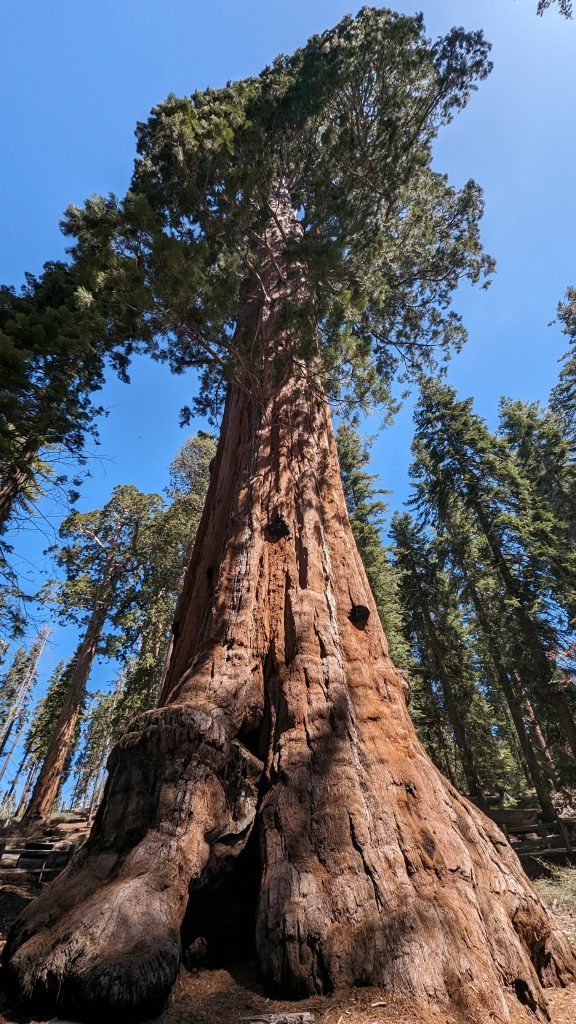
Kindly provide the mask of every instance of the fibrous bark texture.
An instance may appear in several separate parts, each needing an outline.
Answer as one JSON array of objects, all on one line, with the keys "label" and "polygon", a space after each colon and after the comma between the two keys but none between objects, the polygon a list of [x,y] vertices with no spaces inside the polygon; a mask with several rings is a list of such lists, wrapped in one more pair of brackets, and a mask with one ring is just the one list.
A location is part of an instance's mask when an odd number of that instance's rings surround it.
[{"label": "fibrous bark texture", "polygon": [[[22,915],[10,935],[3,960],[19,997],[60,1015],[144,1017],[159,1007],[175,979],[180,953],[180,930],[185,912],[191,936],[199,893],[213,891],[224,876],[233,879],[250,840],[259,852],[254,908],[256,953],[264,978],[287,994],[326,993],[340,986],[376,984],[392,994],[463,1006],[475,1020],[518,1021],[547,1017],[542,987],[574,979],[576,962],[565,938],[556,929],[500,830],[438,773],[419,744],[406,707],[405,683],[393,666],[347,516],[328,407],[303,365],[257,400],[240,386],[231,387],[206,505],[177,614],[174,651],[160,709],[140,717],[111,756],[109,781],[88,843],[58,879]],[[278,329],[272,313],[259,327],[272,336]]]},{"label": "fibrous bark texture", "polygon": [[110,782],[88,841],[66,869],[17,922],[11,934],[11,977],[17,984],[20,997],[40,1014],[60,1007],[76,1019],[95,1018],[104,1013],[123,1020],[140,1019],[159,1012],[174,981],[180,961],[180,925],[187,902],[189,881],[207,882],[218,871],[221,860],[235,857],[247,841],[254,819],[260,763],[236,741],[225,745],[217,727],[192,706],[179,706],[143,715],[137,732],[127,734],[110,758]]}]

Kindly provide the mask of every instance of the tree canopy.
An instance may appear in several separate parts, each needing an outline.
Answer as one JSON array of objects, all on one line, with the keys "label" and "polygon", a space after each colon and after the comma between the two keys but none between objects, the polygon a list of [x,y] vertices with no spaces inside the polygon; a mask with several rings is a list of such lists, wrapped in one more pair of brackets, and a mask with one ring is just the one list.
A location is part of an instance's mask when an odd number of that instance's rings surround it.
[{"label": "tree canopy", "polygon": [[567,18],[572,18],[573,8],[572,0],[539,0],[537,10],[538,15],[542,16],[546,9],[557,3],[560,13]]},{"label": "tree canopy", "polygon": [[389,401],[389,381],[399,367],[428,368],[466,337],[460,317],[450,307],[451,293],[461,278],[485,282],[494,263],[482,250],[478,226],[482,208],[481,190],[473,181],[458,190],[431,166],[431,145],[440,127],[467,103],[471,92],[490,70],[489,47],[481,33],[455,29],[434,43],[425,37],[422,16],[408,17],[385,9],[363,8],[356,18],[348,17],[289,56],[280,56],[258,76],[181,98],[169,96],[137,130],[138,157],[130,189],[124,200],[97,197],[67,211],[63,230],[74,239],[71,252],[76,263],[97,266],[105,279],[111,259],[117,273],[120,256],[127,276],[116,275],[116,287],[140,317],[139,333],[155,357],[167,359],[177,373],[192,365],[201,369],[202,383],[194,408],[215,413],[230,379],[259,392],[257,340],[241,329],[243,304],[254,293],[265,299],[265,286],[260,272],[268,225],[275,220],[279,195],[292,207],[300,229],[285,238],[286,275],[294,284],[305,277],[310,296],[305,309],[288,295],[285,317],[297,330],[301,355],[314,355],[319,376],[332,398],[357,402]]}]

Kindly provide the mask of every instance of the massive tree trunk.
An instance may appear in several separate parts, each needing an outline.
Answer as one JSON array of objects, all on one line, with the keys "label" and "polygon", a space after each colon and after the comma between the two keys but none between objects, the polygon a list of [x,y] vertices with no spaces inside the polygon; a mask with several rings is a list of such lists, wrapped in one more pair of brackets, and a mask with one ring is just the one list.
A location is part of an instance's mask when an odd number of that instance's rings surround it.
[{"label": "massive tree trunk", "polygon": [[[499,830],[447,783],[421,750],[406,709],[402,683],[387,655],[386,642],[347,519],[327,405],[289,385],[261,413],[238,388],[231,394],[204,515],[178,613],[177,640],[164,698],[168,705],[143,716],[111,756],[109,783],[89,842],[65,872],[21,917],[10,937],[5,959],[21,994],[64,1013],[152,1011],[170,989],[179,961],[179,932],[189,895],[192,926],[197,889],[229,870],[256,826],[261,858],[255,937],[261,968],[269,980],[296,994],[373,982],[396,992],[440,1001],[456,999],[473,1008],[479,1002],[505,1020],[521,1018],[518,1002],[543,1007],[541,984],[571,978],[575,963]],[[367,622],[354,608],[368,608]]]},{"label": "massive tree trunk", "polygon": [[[223,912],[218,911],[218,881],[233,893],[245,884],[244,946],[254,942],[261,971],[268,982],[295,996],[373,983],[396,995],[464,1006],[475,1020],[528,1021],[530,1008],[545,1020],[543,987],[574,979],[576,962],[565,938],[557,931],[500,830],[448,783],[425,755],[407,712],[404,683],[389,659],[385,638],[348,520],[328,407],[310,372],[295,359],[291,376],[255,396],[239,385],[231,386],[206,504],[176,617],[174,650],[160,708],[140,716],[109,757],[109,780],[88,842],[58,879],[17,919],[3,954],[10,982],[22,1000],[47,1012],[80,1017],[146,1017],[158,1010],[177,977],[183,920],[187,939],[205,934],[213,962],[229,953]],[[268,284],[271,307],[258,315],[263,340],[281,339],[279,321],[284,308]]]}]

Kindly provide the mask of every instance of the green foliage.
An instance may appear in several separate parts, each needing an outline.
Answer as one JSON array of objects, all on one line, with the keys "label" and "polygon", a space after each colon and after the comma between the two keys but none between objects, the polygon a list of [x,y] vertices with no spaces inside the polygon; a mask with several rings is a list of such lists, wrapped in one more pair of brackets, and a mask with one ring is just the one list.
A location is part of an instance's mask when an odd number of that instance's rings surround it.
[{"label": "green foliage", "polygon": [[6,470],[31,439],[34,452],[42,445],[65,444],[75,452],[81,448],[85,431],[91,426],[94,412],[85,388],[89,380],[89,391],[103,383],[101,355],[92,349],[88,338],[97,324],[87,320],[84,310],[78,306],[73,275],[66,263],[47,264],[41,278],[27,277],[27,284],[19,294],[7,287],[0,288],[0,362],[2,385],[0,392],[0,421],[2,425],[0,448],[0,465]]},{"label": "green foliage", "polygon": [[105,618],[112,627],[101,643],[100,652],[113,653],[117,631],[121,630],[123,599],[130,588],[138,587],[143,575],[147,538],[146,529],[164,503],[158,495],[141,493],[130,484],[114,487],[111,498],[102,508],[84,513],[74,512],[63,521],[59,533],[64,543],[54,550],[56,563],[63,570],[64,578],[47,584],[42,593],[42,598],[56,606],[60,621],[85,627],[97,606],[105,605]]},{"label": "green foliage", "polygon": [[[25,743],[28,756],[27,763],[28,767],[41,764],[45,757],[63,704],[68,694],[70,677],[73,661],[66,663],[62,660],[56,667],[49,680],[46,695],[37,703],[32,716]],[[79,727],[76,728],[75,743],[79,737]]]},{"label": "green foliage", "polygon": [[539,16],[543,15],[545,10],[552,6],[553,4],[557,3],[560,13],[565,17],[569,19],[572,18],[573,10],[573,5],[572,0],[538,0],[537,12]]},{"label": "green foliage", "polygon": [[265,296],[259,270],[266,247],[266,227],[274,221],[279,196],[289,203],[302,229],[285,240],[286,280],[304,275],[312,298],[305,310],[286,293],[286,321],[302,355],[319,359],[330,396],[355,403],[390,402],[389,382],[399,366],[428,367],[465,338],[459,316],[449,309],[451,292],[463,277],[479,283],[491,272],[492,262],[482,251],[478,231],[483,198],[473,181],[456,191],[431,166],[431,145],[438,132],[468,100],[471,92],[489,71],[488,47],[481,34],[455,29],[433,44],[426,38],[421,17],[406,17],[385,9],[363,8],[355,19],[349,16],[290,56],[281,56],[258,76],[184,98],[168,97],[137,130],[138,157],[130,191],[124,200],[92,198],[83,209],[69,208],[63,230],[74,238],[73,257],[79,264],[100,265],[104,276],[113,257],[116,287],[140,317],[139,334],[155,357],[168,359],[177,373],[192,365],[203,370],[197,409],[216,411],[227,381],[241,379],[252,387],[259,365],[252,338],[242,327],[243,289]]},{"label": "green foliage", "polygon": [[11,720],[17,729],[25,722],[28,715],[32,694],[38,679],[38,664],[45,642],[42,635],[38,635],[28,649],[25,645],[19,646],[16,650],[9,667],[0,679],[0,732],[4,730]]},{"label": "green foliage", "polygon": [[217,449],[212,435],[201,432],[187,440],[171,464],[167,506],[155,506],[140,526],[135,547],[136,571],[124,570],[117,589],[111,619],[116,630],[112,644],[108,640],[107,651],[112,650],[121,667],[119,677],[112,693],[96,694],[87,712],[81,750],[75,766],[78,776],[78,797],[85,796],[101,769],[107,752],[127,728],[136,715],[156,705],[169,649],[174,611],[204,505],[209,479],[209,467]]},{"label": "green foliage", "polygon": [[98,692],[92,696],[91,705],[87,715],[87,724],[83,739],[83,744],[74,764],[74,771],[76,778],[74,790],[74,804],[86,805],[100,780],[108,754],[115,738],[113,725],[114,721],[114,713],[117,701],[117,692],[109,693]]},{"label": "green foliage", "polygon": [[473,413],[471,400],[458,400],[454,389],[438,381],[427,380],[422,382],[422,397],[415,414],[416,431],[413,446],[415,461],[411,471],[416,493],[413,503],[420,511],[425,521],[432,523],[438,532],[449,532],[453,513],[464,507],[478,533],[482,535],[492,565],[509,605],[521,618],[533,642],[530,657],[538,650],[541,670],[546,657],[562,642],[563,630],[552,604],[550,581],[542,564],[531,558],[531,542],[536,530],[530,484],[504,441],[491,433],[479,416]]},{"label": "green foliage", "polygon": [[572,287],[567,290],[565,302],[558,304],[558,317],[564,325],[563,331],[571,339],[572,344],[563,358],[563,363],[558,382],[551,392],[550,399],[550,407],[562,420],[574,454],[574,447],[576,440],[576,288]]},{"label": "green foliage", "polygon": [[376,475],[367,473],[365,469],[369,462],[369,450],[355,430],[346,424],[341,424],[336,433],[336,439],[346,503],[353,532],[376,603],[388,642],[390,655],[395,665],[409,673],[413,665],[404,633],[403,613],[398,591],[398,573],[390,560],[382,539],[381,532],[386,505],[378,496],[387,493],[375,486]]},{"label": "green foliage", "polygon": [[30,660],[29,653],[23,644],[16,650],[10,666],[0,680],[0,721],[3,727],[13,707],[23,682],[28,674],[30,666]]},{"label": "green foliage", "polygon": [[168,504],[157,507],[140,529],[137,543],[138,571],[132,578],[125,573],[118,594],[118,603],[115,621],[121,634],[121,650],[126,657],[139,648],[141,657],[148,657],[150,642],[155,649],[161,637],[163,649],[167,642],[175,608],[204,505],[209,478],[209,466],[215,454],[217,444],[211,435],[202,432],[187,439],[170,466],[170,482],[167,490]]},{"label": "green foliage", "polygon": [[506,443],[519,472],[524,478],[524,540],[531,570],[539,579],[541,588],[549,590],[552,598],[565,610],[571,624],[576,620],[576,525],[574,519],[574,509],[576,501],[576,468],[562,419],[549,410],[541,409],[537,402],[531,404],[503,399],[501,403],[501,417],[500,432]]},{"label": "green foliage", "polygon": [[[412,503],[418,511],[420,523],[428,529],[459,594],[459,600],[475,636],[476,657],[484,665],[485,692],[505,716],[506,704],[524,719],[526,699],[531,701],[555,762],[556,774],[565,782],[574,782],[574,764],[566,752],[565,738],[576,703],[572,670],[574,637],[572,628],[574,587],[573,532],[573,467],[559,418],[533,405],[502,400],[500,435],[494,435],[473,411],[471,400],[459,401],[453,389],[437,381],[425,380],[415,416],[414,463],[411,473],[417,487]],[[546,764],[538,764],[539,752],[530,773],[545,800],[543,781]],[[527,717],[523,727],[535,743],[534,723]]]},{"label": "green foliage", "polygon": [[440,552],[408,514],[394,516],[392,527],[396,561],[401,574],[401,590],[410,641],[419,666],[419,676],[415,694],[417,723],[432,755],[443,769],[447,769],[446,737],[450,737],[453,752],[461,766],[456,773],[462,772],[464,782],[473,798],[482,802],[486,794],[498,787],[508,790],[517,775],[517,768],[511,750],[505,724],[491,702],[484,666],[475,653],[474,635],[465,618],[458,589],[453,578],[446,570]]},{"label": "green foliage", "polygon": [[[6,483],[16,473],[22,473],[11,499],[12,505],[51,476],[62,484],[67,478],[49,468],[67,454],[81,461],[86,434],[96,437],[95,417],[104,410],[92,404],[92,396],[103,384],[106,365],[110,362],[124,380],[135,341],[134,328],[139,327],[139,319],[120,295],[120,283],[127,275],[120,273],[122,258],[109,250],[105,269],[95,264],[90,251],[72,264],[60,262],[47,263],[40,277],[27,276],[25,285],[20,292],[5,286],[0,289],[0,479]],[[3,508],[1,521],[11,514],[11,507]]]},{"label": "green foliage", "polygon": [[[103,238],[99,250],[99,260],[95,262],[94,253],[87,246],[82,257],[69,264],[62,262],[46,263],[41,276],[26,275],[26,283],[20,291],[0,286],[0,534],[29,518],[37,500],[48,490],[57,490],[60,498],[73,505],[78,496],[87,435],[97,444],[96,417],[105,411],[94,403],[93,395],[103,385],[106,366],[111,365],[123,380],[127,380],[127,368],[141,328],[140,317],[125,296],[135,265],[109,244],[103,268]],[[26,597],[10,561],[11,548],[4,536],[0,540],[0,626],[9,637],[22,632]]]}]

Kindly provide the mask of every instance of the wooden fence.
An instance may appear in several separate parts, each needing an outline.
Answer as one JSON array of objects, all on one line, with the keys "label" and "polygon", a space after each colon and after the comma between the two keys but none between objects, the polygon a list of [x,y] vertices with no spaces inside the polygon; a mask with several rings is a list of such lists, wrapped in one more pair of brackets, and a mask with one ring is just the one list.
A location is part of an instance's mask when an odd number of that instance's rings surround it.
[{"label": "wooden fence", "polygon": [[487,813],[498,824],[508,839],[512,847],[520,858],[562,855],[566,857],[573,857],[576,853],[576,818],[558,817],[551,821],[543,820],[538,809],[531,808],[523,809],[494,809]]}]

